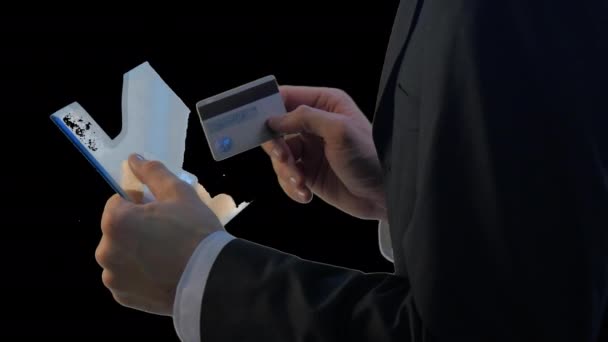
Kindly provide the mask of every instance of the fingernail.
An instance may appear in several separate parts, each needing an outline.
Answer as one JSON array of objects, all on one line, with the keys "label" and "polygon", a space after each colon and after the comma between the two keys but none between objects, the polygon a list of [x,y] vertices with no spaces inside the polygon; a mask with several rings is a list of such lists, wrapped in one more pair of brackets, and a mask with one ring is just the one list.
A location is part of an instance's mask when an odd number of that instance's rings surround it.
[{"label": "fingernail", "polygon": [[291,183],[296,184],[297,182],[295,177],[291,176],[289,179]]},{"label": "fingernail", "polygon": [[136,153],[135,156],[138,160],[142,161],[146,159],[145,158],[139,154]]},{"label": "fingernail", "polygon": [[302,190],[298,190],[297,192],[298,196],[302,198],[302,199],[306,199],[306,193],[303,191]]}]

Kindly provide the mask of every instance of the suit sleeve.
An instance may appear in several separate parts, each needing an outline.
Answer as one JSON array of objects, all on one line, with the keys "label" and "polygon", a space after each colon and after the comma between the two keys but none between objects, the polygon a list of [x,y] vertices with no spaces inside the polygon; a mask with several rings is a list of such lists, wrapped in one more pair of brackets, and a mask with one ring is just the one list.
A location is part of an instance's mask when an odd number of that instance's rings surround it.
[{"label": "suit sleeve", "polygon": [[201,340],[206,342],[243,341],[413,341],[412,336],[416,334],[418,323],[416,311],[407,278],[385,273],[368,274],[357,271],[309,261],[242,239],[233,239],[221,252],[210,273],[202,304],[201,329]]}]

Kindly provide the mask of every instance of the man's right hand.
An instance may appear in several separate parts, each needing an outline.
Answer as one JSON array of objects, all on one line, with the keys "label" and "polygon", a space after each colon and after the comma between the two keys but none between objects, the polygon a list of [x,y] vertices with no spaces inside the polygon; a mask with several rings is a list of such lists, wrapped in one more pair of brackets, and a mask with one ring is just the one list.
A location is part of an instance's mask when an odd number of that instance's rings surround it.
[{"label": "man's right hand", "polygon": [[373,141],[371,124],[348,94],[338,89],[313,87],[281,86],[280,90],[288,112],[286,115],[274,118],[268,122],[269,127],[276,132],[284,134],[284,138],[275,139],[262,145],[263,149],[269,154],[280,185],[287,195],[294,200],[301,203],[309,203],[314,193],[328,203],[349,214],[359,218],[386,220],[386,211],[383,175]]}]

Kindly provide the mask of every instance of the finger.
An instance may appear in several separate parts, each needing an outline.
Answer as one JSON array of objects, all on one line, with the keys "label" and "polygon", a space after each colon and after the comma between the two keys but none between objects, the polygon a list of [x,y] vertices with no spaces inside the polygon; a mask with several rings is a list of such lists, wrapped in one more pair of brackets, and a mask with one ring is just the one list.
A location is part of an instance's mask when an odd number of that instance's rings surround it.
[{"label": "finger", "polygon": [[294,161],[300,160],[303,156],[304,150],[304,144],[302,138],[302,136],[298,134],[299,135],[293,135],[285,138],[284,141],[290,152],[293,157]]},{"label": "finger", "polygon": [[119,231],[121,226],[124,226],[131,217],[137,210],[135,204],[125,199],[119,195],[116,194],[109,198],[105,205],[102,215],[101,222],[101,228],[103,233],[113,236]]},{"label": "finger", "polygon": [[134,174],[142,183],[146,185],[157,199],[167,199],[190,195],[192,191],[191,187],[180,179],[174,174],[162,163],[158,161],[147,161],[141,156],[136,154],[129,157],[129,164]]},{"label": "finger", "polygon": [[122,290],[111,290],[111,293],[115,301],[122,306],[144,312],[169,316],[171,314],[172,306],[167,303],[172,302],[172,298],[168,300],[168,296],[166,292],[157,290],[151,290],[147,284],[144,282],[136,288],[126,291]]},{"label": "finger", "polygon": [[271,158],[276,159],[282,162],[287,162],[290,156],[290,154],[294,161],[300,159],[303,151],[303,146],[300,134],[293,134],[280,138],[276,138],[262,144],[262,148]]},{"label": "finger", "polygon": [[[299,187],[303,185],[304,181],[304,176],[296,166],[296,160],[300,158],[302,150],[301,142],[298,136],[292,136],[286,140],[280,139],[272,142],[276,147],[267,146],[266,148],[281,149],[286,158],[271,158],[272,165],[276,175],[284,180],[285,182],[290,183],[294,186]],[[297,154],[294,156],[293,151]]]},{"label": "finger", "polygon": [[127,308],[138,309],[141,304],[141,300],[138,298],[133,296],[128,293],[123,291],[111,290],[111,294],[112,294],[114,300],[119,304]]},{"label": "finger", "polygon": [[275,159],[281,162],[286,162],[289,158],[290,151],[288,151],[288,148],[285,143],[283,138],[276,138],[267,142],[266,142],[261,145],[263,150],[273,159]]},{"label": "finger", "polygon": [[322,109],[328,111],[333,111],[342,102],[343,102],[350,97],[343,91],[339,89],[323,87],[295,86],[284,85],[279,88],[281,94],[287,111],[292,111],[302,105]]},{"label": "finger", "polygon": [[269,128],[278,133],[285,134],[291,134],[307,132],[325,138],[330,137],[332,127],[341,117],[340,115],[321,110],[305,105],[301,105],[294,110],[284,115],[272,117],[267,121]]},{"label": "finger", "polygon": [[[303,175],[308,175],[313,173],[309,166],[303,162],[301,161],[296,161],[295,166],[294,166],[298,173],[298,174]],[[314,184],[312,184],[312,179],[310,179],[310,177],[303,176],[302,182],[299,186],[304,188],[313,189]]]},{"label": "finger", "polygon": [[112,212],[118,210],[122,210],[127,208],[132,207],[133,203],[125,199],[120,195],[119,194],[115,194],[109,198],[106,202],[105,206],[104,207],[104,212]]},{"label": "finger", "polygon": [[134,287],[141,284],[132,284],[133,280],[132,273],[131,274],[124,271],[118,271],[111,269],[104,269],[102,272],[102,282],[105,287],[113,292],[120,293],[127,292],[128,289],[137,287]]},{"label": "finger", "polygon": [[98,246],[95,251],[95,260],[102,268],[107,269],[112,269],[123,268],[129,258],[127,254],[124,249],[120,247],[117,243],[106,235],[103,235]]},{"label": "finger", "polygon": [[273,168],[278,178],[279,178],[287,184],[291,184],[292,187],[302,187],[305,182],[304,176],[296,166],[293,160],[284,163],[277,160],[271,159]]},{"label": "finger", "polygon": [[296,160],[292,153],[292,147],[300,155],[302,148],[294,142],[299,140],[297,136],[293,136],[286,140],[279,138],[268,142],[262,146],[264,150],[271,158],[272,165],[276,175],[284,180],[291,182],[294,186],[298,186],[302,185],[304,177],[295,166]]},{"label": "finger", "polygon": [[278,177],[279,184],[287,196],[298,203],[305,204],[310,202],[312,198],[312,193],[308,188],[304,187],[300,187],[292,186],[292,183],[285,182],[282,178]]}]

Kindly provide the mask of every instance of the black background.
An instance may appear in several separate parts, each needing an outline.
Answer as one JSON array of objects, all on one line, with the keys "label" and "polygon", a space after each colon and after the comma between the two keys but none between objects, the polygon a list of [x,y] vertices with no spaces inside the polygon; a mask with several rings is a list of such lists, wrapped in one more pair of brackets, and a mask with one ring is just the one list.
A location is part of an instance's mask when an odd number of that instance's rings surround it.
[{"label": "black background", "polygon": [[383,60],[397,1],[381,1],[333,12],[320,5],[294,5],[289,8],[261,8],[239,12],[204,8],[180,14],[121,16],[12,16],[3,18],[1,38],[2,58],[4,186],[3,259],[3,333],[11,337],[7,340],[26,340],[31,337],[59,337],[65,340],[90,340],[95,337],[118,338],[130,337],[177,341],[171,319],[138,312],[118,305],[101,283],[101,268],[96,264],[94,253],[101,234],[99,225],[104,203],[112,194],[111,189],[51,122],[48,116],[73,101],[79,102],[112,137],[120,131],[122,79],[124,73],[147,61],[191,109],[184,168],[196,175],[212,194],[225,191],[237,200],[254,202],[228,225],[227,229],[235,235],[309,259],[369,271],[392,271],[392,265],[380,256],[377,241],[377,222],[354,219],[316,200],[305,206],[292,202],[281,192],[268,159],[260,148],[222,162],[213,162],[194,107],[198,100],[269,74],[274,74],[281,84],[330,86],[346,89],[371,119]]}]

